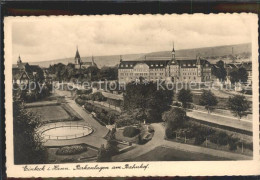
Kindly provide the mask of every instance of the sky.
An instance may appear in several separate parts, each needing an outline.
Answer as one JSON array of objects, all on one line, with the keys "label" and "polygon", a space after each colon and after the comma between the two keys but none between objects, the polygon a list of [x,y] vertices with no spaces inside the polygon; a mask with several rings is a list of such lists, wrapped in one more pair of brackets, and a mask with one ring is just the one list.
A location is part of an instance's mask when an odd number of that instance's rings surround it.
[{"label": "sky", "polygon": [[82,57],[87,56],[117,55],[124,54],[146,53],[158,51],[168,51],[172,49],[173,40],[175,45],[175,49],[185,49],[245,43],[251,42],[250,16],[243,14],[235,14],[205,15],[158,15],[154,16],[150,15],[135,15],[131,16],[127,15],[121,16],[69,16],[32,18],[24,16],[22,21],[14,21],[12,24],[12,58],[14,64],[17,60],[19,53],[23,61],[30,62],[34,62],[74,57],[77,45]]}]

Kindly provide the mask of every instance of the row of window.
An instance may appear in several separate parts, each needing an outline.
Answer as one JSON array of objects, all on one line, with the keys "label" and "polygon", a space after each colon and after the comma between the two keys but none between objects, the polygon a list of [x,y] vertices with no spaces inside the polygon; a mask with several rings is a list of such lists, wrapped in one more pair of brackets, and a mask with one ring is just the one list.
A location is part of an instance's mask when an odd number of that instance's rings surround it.
[{"label": "row of window", "polygon": [[196,75],[196,72],[192,72],[194,73],[183,73],[183,75]]}]

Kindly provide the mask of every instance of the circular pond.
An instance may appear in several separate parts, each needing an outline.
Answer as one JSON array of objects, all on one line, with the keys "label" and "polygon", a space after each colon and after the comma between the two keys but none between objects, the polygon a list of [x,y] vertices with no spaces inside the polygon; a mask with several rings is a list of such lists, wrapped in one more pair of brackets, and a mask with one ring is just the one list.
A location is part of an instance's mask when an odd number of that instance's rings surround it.
[{"label": "circular pond", "polygon": [[92,133],[93,129],[87,126],[79,125],[81,126],[74,125],[76,126],[71,125],[73,126],[62,126],[54,127],[47,129],[45,129],[42,133],[43,136],[45,140],[50,140],[48,139],[56,140],[60,140],[73,139],[81,137],[86,136]]}]

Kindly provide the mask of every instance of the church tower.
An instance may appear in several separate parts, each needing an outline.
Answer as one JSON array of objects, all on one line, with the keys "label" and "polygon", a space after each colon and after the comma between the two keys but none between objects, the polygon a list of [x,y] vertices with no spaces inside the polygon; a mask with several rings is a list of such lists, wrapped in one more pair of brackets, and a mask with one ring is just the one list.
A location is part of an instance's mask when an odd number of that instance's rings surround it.
[{"label": "church tower", "polygon": [[172,60],[176,59],[175,58],[175,54],[174,43],[173,41],[173,48],[171,53],[172,55]]},{"label": "church tower", "polygon": [[80,55],[78,50],[78,46],[77,45],[77,49],[75,57],[75,63],[76,65],[80,65],[81,64],[81,60]]},{"label": "church tower", "polygon": [[21,64],[22,63],[20,55],[19,56],[17,61],[17,65]]}]

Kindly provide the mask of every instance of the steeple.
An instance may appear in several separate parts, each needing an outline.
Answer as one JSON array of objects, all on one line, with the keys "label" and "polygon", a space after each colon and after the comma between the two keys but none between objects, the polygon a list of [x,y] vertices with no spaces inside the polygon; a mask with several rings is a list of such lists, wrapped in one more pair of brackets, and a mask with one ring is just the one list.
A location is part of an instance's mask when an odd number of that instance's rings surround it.
[{"label": "steeple", "polygon": [[17,62],[17,64],[21,64],[22,63],[21,59],[20,54],[19,54]]},{"label": "steeple", "polygon": [[172,60],[174,60],[175,59],[175,55],[174,42],[173,43],[172,56]]},{"label": "steeple", "polygon": [[75,64],[81,64],[81,60],[80,55],[78,49],[78,45],[77,48],[75,58]]}]

